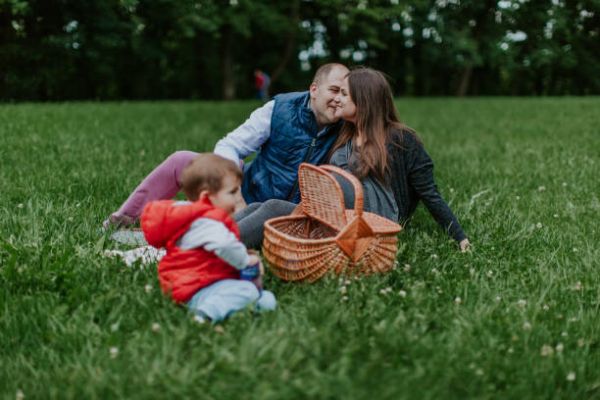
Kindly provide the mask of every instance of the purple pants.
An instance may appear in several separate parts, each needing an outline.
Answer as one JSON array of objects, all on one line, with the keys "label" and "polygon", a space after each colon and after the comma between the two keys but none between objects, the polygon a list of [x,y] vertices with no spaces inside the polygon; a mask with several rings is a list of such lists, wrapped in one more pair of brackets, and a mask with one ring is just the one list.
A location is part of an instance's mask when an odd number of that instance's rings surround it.
[{"label": "purple pants", "polygon": [[177,151],[172,154],[149,174],[138,186],[118,210],[110,216],[110,222],[127,224],[132,223],[139,219],[145,205],[149,202],[154,200],[171,199],[179,192],[180,188],[179,177],[184,168],[199,154],[191,151]]}]

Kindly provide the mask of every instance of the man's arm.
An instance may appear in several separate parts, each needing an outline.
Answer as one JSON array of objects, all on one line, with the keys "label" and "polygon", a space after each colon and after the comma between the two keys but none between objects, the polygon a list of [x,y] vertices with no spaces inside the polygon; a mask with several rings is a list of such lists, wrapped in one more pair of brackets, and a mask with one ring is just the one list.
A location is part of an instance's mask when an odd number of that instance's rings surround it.
[{"label": "man's arm", "polygon": [[214,149],[214,153],[231,160],[239,165],[240,160],[255,152],[269,139],[270,133],[272,112],[273,114],[274,101],[270,101],[263,106],[255,110],[245,122],[222,139],[218,141]]}]

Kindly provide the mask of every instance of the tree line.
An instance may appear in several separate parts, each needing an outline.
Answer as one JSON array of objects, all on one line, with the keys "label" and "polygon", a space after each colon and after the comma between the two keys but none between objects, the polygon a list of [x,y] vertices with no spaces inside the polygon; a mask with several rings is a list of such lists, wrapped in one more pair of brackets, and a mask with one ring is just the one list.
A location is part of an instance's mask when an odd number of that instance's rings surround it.
[{"label": "tree line", "polygon": [[306,88],[316,68],[326,62],[339,61],[349,65],[364,64],[388,73],[397,95],[587,95],[600,93],[600,1],[594,0],[186,0],[0,0],[0,100],[146,99],[224,99],[245,98],[253,96],[252,72],[257,67],[271,74],[271,93]]}]

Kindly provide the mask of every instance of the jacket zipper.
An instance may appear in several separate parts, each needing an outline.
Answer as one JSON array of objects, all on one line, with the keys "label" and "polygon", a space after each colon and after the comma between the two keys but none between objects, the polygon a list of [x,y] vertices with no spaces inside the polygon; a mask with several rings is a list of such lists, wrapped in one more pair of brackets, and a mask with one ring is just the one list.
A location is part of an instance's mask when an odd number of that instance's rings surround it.
[{"label": "jacket zipper", "polygon": [[[302,162],[307,162],[312,154],[315,146],[316,146],[316,138],[313,138],[311,142],[310,146]],[[295,196],[295,194],[298,189],[299,184],[297,178],[296,180],[288,198],[288,201],[292,202]]]}]

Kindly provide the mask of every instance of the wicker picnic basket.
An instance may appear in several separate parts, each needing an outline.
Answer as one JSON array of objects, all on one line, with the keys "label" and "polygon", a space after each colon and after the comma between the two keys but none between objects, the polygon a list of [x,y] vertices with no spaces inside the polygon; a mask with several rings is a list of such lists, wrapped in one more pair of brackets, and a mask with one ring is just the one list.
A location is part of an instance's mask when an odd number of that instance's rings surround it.
[{"label": "wicker picnic basket", "polygon": [[[397,234],[403,229],[398,224],[375,214],[363,211],[363,192],[361,182],[351,174],[337,167],[324,165],[319,167],[304,163],[299,167],[299,183],[301,194],[301,203],[292,215],[274,218],[267,221],[264,228],[263,254],[274,274],[285,281],[305,281],[314,282],[331,270],[338,274],[368,274],[388,271],[393,267],[397,249]],[[338,174],[352,183],[355,195],[355,206],[353,210],[345,209],[342,190],[338,182],[329,172]]]}]

